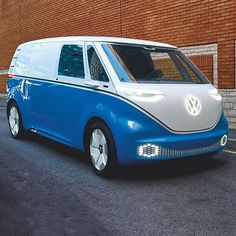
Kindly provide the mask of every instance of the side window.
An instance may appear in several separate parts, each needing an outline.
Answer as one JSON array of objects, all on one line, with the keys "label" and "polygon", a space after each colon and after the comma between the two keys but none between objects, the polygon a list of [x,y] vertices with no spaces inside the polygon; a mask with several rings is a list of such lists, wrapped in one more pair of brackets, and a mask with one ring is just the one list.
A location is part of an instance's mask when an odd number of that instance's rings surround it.
[{"label": "side window", "polygon": [[62,48],[60,56],[58,71],[58,75],[74,77],[84,79],[85,75],[84,71],[83,52],[83,47],[80,45],[64,45]]},{"label": "side window", "polygon": [[93,46],[88,46],[87,48],[88,62],[90,71],[91,79],[94,80],[105,82],[109,82],[109,79],[106,73],[98,56]]}]

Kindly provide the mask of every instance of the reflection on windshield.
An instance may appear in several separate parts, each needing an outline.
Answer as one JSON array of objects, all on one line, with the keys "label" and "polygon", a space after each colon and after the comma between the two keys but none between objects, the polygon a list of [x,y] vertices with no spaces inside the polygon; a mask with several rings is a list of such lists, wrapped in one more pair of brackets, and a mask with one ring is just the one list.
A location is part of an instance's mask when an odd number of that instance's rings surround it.
[{"label": "reflection on windshield", "polygon": [[179,51],[175,49],[164,49],[155,47],[139,46],[119,44],[113,44],[105,45],[104,43],[103,47],[117,74],[119,78],[122,82],[145,83],[195,83],[199,84],[204,83],[209,83],[201,72]]}]

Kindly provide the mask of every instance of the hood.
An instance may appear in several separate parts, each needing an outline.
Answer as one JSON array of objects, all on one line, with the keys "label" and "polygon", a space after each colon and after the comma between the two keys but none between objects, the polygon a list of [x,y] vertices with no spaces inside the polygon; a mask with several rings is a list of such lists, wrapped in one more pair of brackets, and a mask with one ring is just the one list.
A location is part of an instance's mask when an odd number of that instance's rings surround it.
[{"label": "hood", "polygon": [[133,102],[149,113],[163,124],[173,131],[180,132],[196,132],[210,129],[214,127],[219,120],[222,113],[222,99],[217,90],[210,84],[143,84],[125,84],[117,87],[117,91],[119,95]]}]

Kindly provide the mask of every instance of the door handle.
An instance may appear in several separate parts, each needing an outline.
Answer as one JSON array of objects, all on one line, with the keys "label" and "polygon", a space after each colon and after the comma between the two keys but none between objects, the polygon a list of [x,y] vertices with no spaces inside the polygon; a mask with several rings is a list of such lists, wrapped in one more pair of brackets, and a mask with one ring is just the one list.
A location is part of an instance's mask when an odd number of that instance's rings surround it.
[{"label": "door handle", "polygon": [[97,88],[101,85],[99,83],[90,81],[86,81],[88,82],[85,82],[85,86],[86,85],[92,88]]}]

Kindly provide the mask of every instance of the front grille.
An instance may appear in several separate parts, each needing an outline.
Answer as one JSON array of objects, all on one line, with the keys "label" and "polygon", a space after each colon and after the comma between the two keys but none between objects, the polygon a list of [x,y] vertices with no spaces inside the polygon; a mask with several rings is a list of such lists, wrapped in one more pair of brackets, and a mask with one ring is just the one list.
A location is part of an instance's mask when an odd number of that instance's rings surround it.
[{"label": "front grille", "polygon": [[[221,150],[223,147],[221,144],[221,139],[215,143],[209,146],[202,147],[191,149],[186,149],[182,150],[178,149],[173,149],[162,146],[158,146],[158,154],[156,151],[155,155],[139,155],[140,158],[150,159],[154,159],[159,158],[157,159],[173,158],[182,157],[199,155],[207,153],[214,152]],[[140,150],[138,146],[137,152],[140,153],[139,150]]]}]

